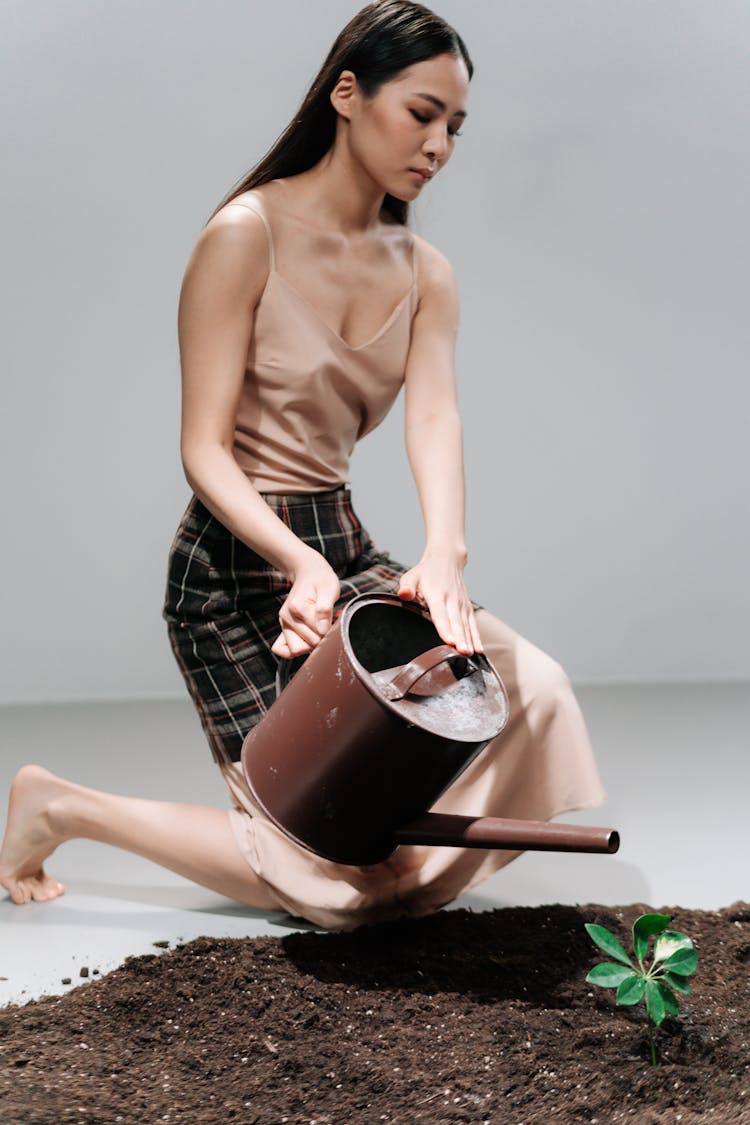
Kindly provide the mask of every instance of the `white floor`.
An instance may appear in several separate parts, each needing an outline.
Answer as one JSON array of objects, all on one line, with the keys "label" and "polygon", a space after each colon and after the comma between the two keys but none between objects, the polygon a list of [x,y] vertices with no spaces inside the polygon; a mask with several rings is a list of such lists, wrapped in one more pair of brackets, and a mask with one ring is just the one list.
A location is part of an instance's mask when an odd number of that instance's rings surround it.
[{"label": "white floor", "polygon": [[[528,852],[453,906],[484,910],[495,906],[558,903],[645,903],[654,908],[681,906],[713,910],[750,897],[747,869],[750,846],[747,805],[750,794],[750,684],[685,684],[578,688],[610,800],[607,806],[563,819],[617,827],[623,840],[617,856]],[[286,915],[257,912],[215,895],[137,857],[90,842],[76,841],[62,846],[48,868],[69,887],[66,894],[52,903],[15,907],[7,897],[0,898],[0,1005],[27,1001],[44,994],[59,994],[82,983],[80,969],[105,973],[131,955],[158,952],[155,941],[184,942],[200,935],[223,936],[283,935],[300,926]],[[0,707],[0,791],[4,796],[16,768],[34,761],[86,785],[132,795],[226,806],[226,795],[190,703],[170,701]]]}]

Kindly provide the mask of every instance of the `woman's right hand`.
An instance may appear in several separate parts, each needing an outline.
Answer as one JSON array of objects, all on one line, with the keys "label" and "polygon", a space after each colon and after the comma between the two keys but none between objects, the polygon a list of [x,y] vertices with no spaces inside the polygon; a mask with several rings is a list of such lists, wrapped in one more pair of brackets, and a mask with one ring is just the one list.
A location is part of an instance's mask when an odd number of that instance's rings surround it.
[{"label": "woman's right hand", "polygon": [[270,649],[278,657],[289,659],[312,650],[319,642],[331,626],[334,605],[340,594],[340,582],[333,569],[320,552],[309,547],[292,577],[293,585],[279,612],[279,620],[282,631]]}]

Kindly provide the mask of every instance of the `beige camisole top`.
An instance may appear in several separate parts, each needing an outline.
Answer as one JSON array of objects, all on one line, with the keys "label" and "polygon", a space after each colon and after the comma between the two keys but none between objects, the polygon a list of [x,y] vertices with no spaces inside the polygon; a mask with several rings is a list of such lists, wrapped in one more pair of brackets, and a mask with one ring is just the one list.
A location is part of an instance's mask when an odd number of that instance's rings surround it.
[{"label": "beige camisole top", "polygon": [[266,228],[269,252],[269,277],[255,311],[254,327],[235,424],[234,457],[259,492],[304,493],[328,490],[348,482],[349,459],[356,442],[384,420],[403,382],[412,324],[418,301],[416,245],[411,234],[412,283],[379,330],[366,342],[353,348],[322,320],[315,308],[277,271],[273,227],[259,197],[239,203],[258,213]]}]

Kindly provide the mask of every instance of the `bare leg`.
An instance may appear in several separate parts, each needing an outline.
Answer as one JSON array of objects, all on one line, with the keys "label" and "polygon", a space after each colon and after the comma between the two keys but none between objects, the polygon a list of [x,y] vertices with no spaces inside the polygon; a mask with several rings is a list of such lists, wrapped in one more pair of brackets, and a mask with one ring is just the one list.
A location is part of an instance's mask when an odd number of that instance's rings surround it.
[{"label": "bare leg", "polygon": [[222,895],[261,909],[283,909],[271,892],[247,864],[239,850],[231,830],[227,811],[208,807],[119,796],[92,789],[68,781],[39,766],[29,765],[18,771],[11,788],[5,837],[0,852],[0,882],[16,904],[53,899],[64,892],[65,887],[43,871],[43,861],[64,841],[76,838],[92,839],[138,854]]}]

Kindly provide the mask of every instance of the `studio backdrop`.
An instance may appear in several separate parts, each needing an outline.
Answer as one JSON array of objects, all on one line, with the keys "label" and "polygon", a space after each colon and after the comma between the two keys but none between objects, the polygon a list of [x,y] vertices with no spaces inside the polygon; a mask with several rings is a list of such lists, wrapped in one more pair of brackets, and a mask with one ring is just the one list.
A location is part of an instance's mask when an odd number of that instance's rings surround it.
[{"label": "studio backdrop", "polygon": [[[507,0],[493,3],[440,0],[434,8],[458,28],[476,64],[467,120],[451,161],[413,207],[413,227],[451,258],[462,298],[457,373],[466,448],[468,583],[472,596],[560,660],[575,682],[748,678],[748,387],[750,259],[749,6],[742,0]],[[361,5],[350,0],[194,0],[7,0],[0,6],[2,288],[2,702],[185,695],[160,615],[170,541],[189,496],[179,460],[180,395],[176,319],[180,284],[191,250],[213,208],[284,130],[339,30]],[[351,481],[356,509],[378,544],[411,565],[424,545],[418,499],[405,457],[401,400],[389,417],[354,453]]]}]

